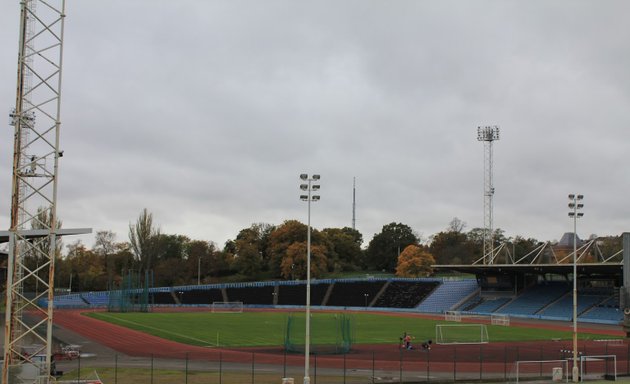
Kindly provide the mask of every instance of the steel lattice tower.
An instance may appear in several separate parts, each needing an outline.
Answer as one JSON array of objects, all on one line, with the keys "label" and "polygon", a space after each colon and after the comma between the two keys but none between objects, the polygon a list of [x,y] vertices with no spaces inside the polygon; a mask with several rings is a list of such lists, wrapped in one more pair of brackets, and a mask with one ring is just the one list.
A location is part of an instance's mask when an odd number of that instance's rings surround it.
[{"label": "steel lattice tower", "polygon": [[478,141],[484,141],[484,228],[483,251],[483,264],[493,264],[494,258],[493,223],[493,197],[495,190],[493,184],[493,141],[499,140],[499,126],[478,126]]},{"label": "steel lattice tower", "polygon": [[[52,329],[54,265],[58,234],[56,209],[58,161],[62,154],[59,148],[60,114],[65,0],[21,0],[16,102],[15,108],[11,114],[11,123],[14,127],[14,147],[10,227],[8,233],[9,248],[7,274],[4,360],[2,379],[4,383],[47,383],[52,380],[50,376]],[[37,305],[41,299],[48,299],[48,305],[43,308]]]}]

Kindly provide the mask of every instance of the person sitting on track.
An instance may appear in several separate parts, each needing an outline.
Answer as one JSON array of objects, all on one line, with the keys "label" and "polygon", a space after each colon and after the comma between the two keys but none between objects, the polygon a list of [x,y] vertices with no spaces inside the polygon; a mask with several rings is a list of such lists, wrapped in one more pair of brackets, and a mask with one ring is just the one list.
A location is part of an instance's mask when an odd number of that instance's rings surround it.
[{"label": "person sitting on track", "polygon": [[413,349],[413,347],[411,343],[412,339],[412,336],[406,333],[403,339],[405,349],[409,350]]}]

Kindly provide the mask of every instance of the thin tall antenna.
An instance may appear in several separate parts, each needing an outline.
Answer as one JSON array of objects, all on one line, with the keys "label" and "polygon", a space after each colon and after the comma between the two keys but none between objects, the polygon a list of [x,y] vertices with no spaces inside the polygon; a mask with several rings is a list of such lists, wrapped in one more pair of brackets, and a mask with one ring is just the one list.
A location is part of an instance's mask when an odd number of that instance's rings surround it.
[{"label": "thin tall antenna", "polygon": [[353,194],[352,213],[352,229],[355,230],[356,228],[356,177],[353,177]]},{"label": "thin tall antenna", "polygon": [[499,139],[499,127],[495,125],[493,126],[478,126],[478,141],[484,141],[484,228],[483,251],[483,264],[493,264],[494,258],[493,223],[493,197],[495,190],[493,184],[493,149],[492,142]]}]

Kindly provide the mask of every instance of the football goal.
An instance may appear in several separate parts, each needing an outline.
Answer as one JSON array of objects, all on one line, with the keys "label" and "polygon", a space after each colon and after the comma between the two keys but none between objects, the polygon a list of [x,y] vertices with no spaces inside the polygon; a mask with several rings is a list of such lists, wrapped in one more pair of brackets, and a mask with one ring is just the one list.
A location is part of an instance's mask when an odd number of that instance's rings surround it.
[{"label": "football goal", "polygon": [[212,313],[243,313],[243,302],[239,301],[233,302],[225,302],[222,301],[218,302],[212,302]]},{"label": "football goal", "polygon": [[446,311],[445,313],[444,320],[446,321],[461,322],[462,316],[461,317],[461,312],[457,311]]},{"label": "football goal", "polygon": [[435,342],[438,344],[480,344],[489,342],[487,327],[485,324],[436,324],[436,333]]},{"label": "football goal", "polygon": [[509,326],[510,324],[510,320],[509,315],[501,314],[492,314],[491,317],[491,324],[494,325],[505,326]]},{"label": "football goal", "polygon": [[581,373],[580,377],[581,381],[588,380],[612,380],[616,381],[617,377],[617,366],[616,355],[593,355],[589,356],[580,356],[580,371]]},{"label": "football goal", "polygon": [[537,361],[516,361],[514,364],[514,368],[513,375],[510,382],[517,383],[520,381],[543,380],[550,380],[554,382],[568,382],[570,373],[568,369],[568,360],[539,360]]}]

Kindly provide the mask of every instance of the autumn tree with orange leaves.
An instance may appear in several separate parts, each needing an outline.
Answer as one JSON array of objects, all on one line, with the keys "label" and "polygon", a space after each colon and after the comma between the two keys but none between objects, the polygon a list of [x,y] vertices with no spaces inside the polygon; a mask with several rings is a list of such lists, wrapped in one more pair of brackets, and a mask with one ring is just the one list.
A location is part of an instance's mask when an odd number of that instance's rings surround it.
[{"label": "autumn tree with orange leaves", "polygon": [[433,256],[422,248],[412,244],[405,248],[398,258],[396,270],[396,275],[400,277],[425,277],[431,274],[432,270],[431,266],[435,263]]}]

